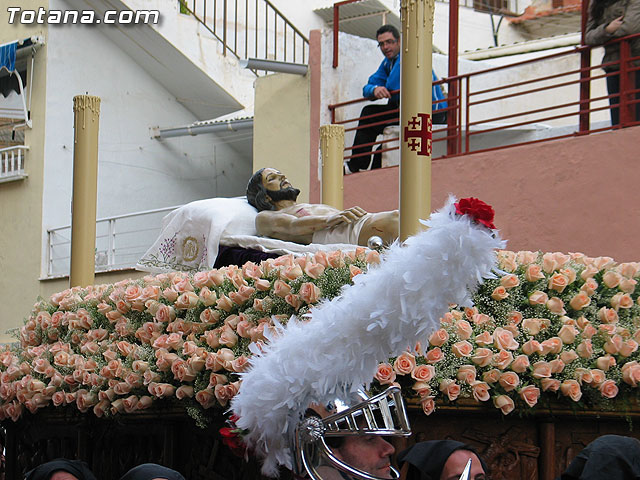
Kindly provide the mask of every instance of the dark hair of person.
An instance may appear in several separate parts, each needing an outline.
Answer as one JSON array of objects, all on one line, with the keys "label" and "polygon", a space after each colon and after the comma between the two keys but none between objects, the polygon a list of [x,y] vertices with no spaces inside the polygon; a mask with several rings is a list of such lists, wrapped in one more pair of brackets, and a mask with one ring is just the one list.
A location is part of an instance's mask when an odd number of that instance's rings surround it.
[{"label": "dark hair of person", "polygon": [[398,30],[395,26],[388,24],[386,24],[382,26],[376,31],[376,38],[380,35],[388,32],[392,34],[396,40],[400,40],[400,35]]},{"label": "dark hair of person", "polygon": [[263,184],[262,172],[266,169],[262,168],[252,175],[247,185],[246,192],[247,202],[260,212],[266,210],[274,210],[275,206],[270,201],[267,195],[267,191]]},{"label": "dark hair of person", "polygon": [[617,0],[592,0],[589,7],[589,12],[592,19],[596,24],[599,24],[605,9],[608,5],[612,3]]}]

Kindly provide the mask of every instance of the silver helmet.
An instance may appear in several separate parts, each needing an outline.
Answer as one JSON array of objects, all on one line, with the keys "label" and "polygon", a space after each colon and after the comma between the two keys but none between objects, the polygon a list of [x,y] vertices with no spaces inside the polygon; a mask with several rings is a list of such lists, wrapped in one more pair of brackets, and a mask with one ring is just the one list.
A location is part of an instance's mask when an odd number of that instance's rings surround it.
[{"label": "silver helmet", "polygon": [[[338,470],[356,479],[369,480],[387,480],[364,471],[346,463],[337,457],[327,442],[330,438],[361,435],[396,436],[406,437],[411,434],[405,407],[399,387],[393,386],[370,398],[364,391],[359,391],[358,397],[359,403],[349,406],[339,400],[328,406],[327,411],[336,412],[322,418],[318,416],[308,416],[301,421],[295,431],[295,464],[296,474],[310,477],[311,480],[325,480],[327,470]],[[391,466],[391,478],[395,479],[399,478],[399,472]]]}]

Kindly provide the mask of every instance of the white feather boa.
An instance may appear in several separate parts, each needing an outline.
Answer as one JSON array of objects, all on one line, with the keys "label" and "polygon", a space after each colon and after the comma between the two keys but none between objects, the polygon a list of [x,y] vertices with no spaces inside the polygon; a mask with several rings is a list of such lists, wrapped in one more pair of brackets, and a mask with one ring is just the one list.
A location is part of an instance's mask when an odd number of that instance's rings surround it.
[{"label": "white feather boa", "polygon": [[292,441],[295,429],[309,404],[313,402],[324,404],[337,398],[347,399],[351,391],[371,382],[379,364],[415,345],[419,339],[424,345],[430,334],[439,327],[439,320],[448,310],[450,303],[471,307],[471,294],[485,278],[491,278],[496,259],[495,249],[504,248],[505,242],[486,228],[477,225],[468,217],[455,214],[454,198],[450,197],[444,208],[431,216],[429,221],[423,223],[430,228],[408,239],[403,246],[393,245],[378,266],[354,278],[354,285],[343,287],[342,295],[313,308],[311,321],[305,322],[292,318],[260,355],[252,357],[250,370],[243,375],[240,391],[232,401],[232,411],[239,416],[237,427],[250,430],[243,440],[263,461],[263,474],[273,477],[278,476],[278,466],[292,467]]}]

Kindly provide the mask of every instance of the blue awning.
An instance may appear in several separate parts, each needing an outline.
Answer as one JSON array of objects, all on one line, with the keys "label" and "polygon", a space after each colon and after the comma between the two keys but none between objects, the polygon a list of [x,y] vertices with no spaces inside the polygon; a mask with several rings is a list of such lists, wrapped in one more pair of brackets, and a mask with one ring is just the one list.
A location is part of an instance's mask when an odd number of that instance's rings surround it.
[{"label": "blue awning", "polygon": [[18,42],[14,42],[0,46],[0,69],[5,68],[10,72],[13,72],[15,69],[16,55],[17,50]]}]

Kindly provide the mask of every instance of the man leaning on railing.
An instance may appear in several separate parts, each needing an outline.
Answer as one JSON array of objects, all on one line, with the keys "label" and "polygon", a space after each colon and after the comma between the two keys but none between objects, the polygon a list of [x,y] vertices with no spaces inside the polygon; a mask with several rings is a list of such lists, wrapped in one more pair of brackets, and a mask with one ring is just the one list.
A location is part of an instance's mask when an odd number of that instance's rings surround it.
[{"label": "man leaning on railing", "polygon": [[[373,164],[371,160],[372,144],[376,141],[376,137],[382,133],[385,127],[389,125],[398,124],[399,114],[400,64],[400,35],[397,29],[391,25],[384,25],[377,30],[376,35],[378,46],[385,57],[376,72],[370,76],[367,83],[363,89],[363,96],[372,100],[388,99],[388,103],[367,105],[362,109],[352,148],[352,158],[344,162],[344,173],[348,174],[381,167],[381,153],[377,152],[373,155]],[[444,100],[444,94],[440,85],[435,85],[432,89],[433,112],[433,124],[446,124],[446,110],[447,104]],[[438,81],[435,74],[432,70],[432,81]]]}]

